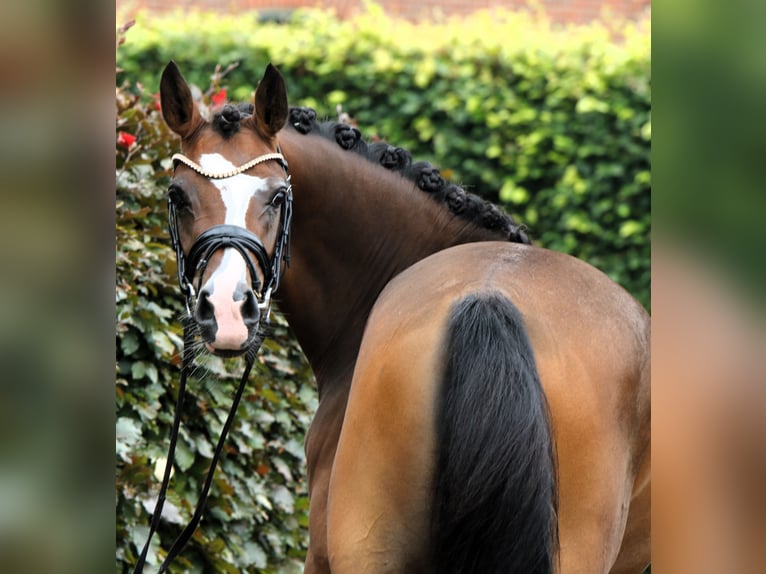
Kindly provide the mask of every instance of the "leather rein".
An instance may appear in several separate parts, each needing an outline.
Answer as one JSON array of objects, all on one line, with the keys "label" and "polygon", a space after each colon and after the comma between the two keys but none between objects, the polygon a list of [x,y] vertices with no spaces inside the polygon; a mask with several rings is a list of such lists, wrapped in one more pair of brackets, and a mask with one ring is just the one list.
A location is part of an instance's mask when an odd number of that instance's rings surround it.
[{"label": "leather rein", "polygon": [[[251,278],[251,287],[257,299],[261,314],[257,338],[245,352],[246,365],[230,410],[217,443],[208,473],[191,520],[174,542],[157,573],[164,572],[190,539],[201,519],[216,467],[258,351],[263,340],[263,326],[269,323],[272,297],[279,287],[282,261],[289,267],[289,244],[292,213],[292,186],[287,162],[277,145],[277,153],[264,154],[232,170],[225,172],[209,172],[182,154],[173,154],[174,168],[181,162],[207,179],[220,179],[232,177],[266,161],[278,161],[285,171],[286,189],[280,213],[280,231],[271,258],[259,237],[243,227],[225,224],[212,226],[196,238],[187,257],[184,253],[179,238],[177,213],[175,203],[168,197],[168,225],[170,238],[177,257],[179,286],[185,297],[187,314],[184,320],[183,353],[180,381],[163,480],[152,517],[149,534],[135,567],[134,574],[142,574],[151,540],[159,525],[172,469],[185,393],[187,375],[193,360],[195,325],[193,311],[204,272],[214,251],[230,247],[236,249],[246,262]],[[264,282],[261,287],[251,253],[255,257],[264,277]],[[199,272],[199,279],[196,291],[193,285],[194,277]]]}]

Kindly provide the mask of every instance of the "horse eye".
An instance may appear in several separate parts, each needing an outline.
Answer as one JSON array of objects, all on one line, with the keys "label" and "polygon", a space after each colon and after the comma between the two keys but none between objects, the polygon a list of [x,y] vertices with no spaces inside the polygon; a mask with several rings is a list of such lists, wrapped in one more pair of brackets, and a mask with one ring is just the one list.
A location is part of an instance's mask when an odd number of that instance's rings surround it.
[{"label": "horse eye", "polygon": [[287,193],[287,188],[281,186],[276,192],[272,198],[271,205],[275,207],[280,207],[284,203]]},{"label": "horse eye", "polygon": [[182,209],[190,207],[190,203],[186,194],[180,187],[173,185],[169,188],[168,193],[170,201],[174,204],[177,209]]}]

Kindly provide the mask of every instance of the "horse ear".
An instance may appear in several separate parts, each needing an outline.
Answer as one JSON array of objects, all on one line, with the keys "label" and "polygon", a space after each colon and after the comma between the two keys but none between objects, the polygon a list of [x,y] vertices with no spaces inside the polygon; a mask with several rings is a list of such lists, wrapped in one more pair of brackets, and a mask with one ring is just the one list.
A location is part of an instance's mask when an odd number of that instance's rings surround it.
[{"label": "horse ear", "polygon": [[284,126],[287,119],[288,109],[287,91],[283,77],[276,67],[269,63],[255,93],[255,112],[256,126],[263,136],[271,139]]},{"label": "horse ear", "polygon": [[201,120],[201,116],[192,96],[191,90],[183,77],[174,61],[170,61],[163,72],[160,84],[161,106],[163,116],[168,126],[183,139],[187,137],[194,131]]}]

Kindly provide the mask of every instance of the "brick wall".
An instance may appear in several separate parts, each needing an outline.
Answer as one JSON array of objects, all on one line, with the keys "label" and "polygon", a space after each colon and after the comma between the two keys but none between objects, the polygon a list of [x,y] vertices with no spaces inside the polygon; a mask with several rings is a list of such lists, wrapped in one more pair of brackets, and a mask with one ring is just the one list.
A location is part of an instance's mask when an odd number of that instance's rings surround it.
[{"label": "brick wall", "polygon": [[[281,13],[305,6],[334,9],[339,16],[348,17],[363,9],[363,0],[116,0],[118,11],[125,8],[130,14],[142,8],[151,11],[165,11],[177,8],[189,9],[193,8],[232,12],[247,10]],[[614,15],[635,19],[639,18],[648,12],[651,0],[538,0],[554,22],[585,23],[599,18],[605,9]],[[430,19],[435,13],[447,15],[463,15],[482,8],[506,7],[523,9],[527,4],[526,0],[375,0],[388,12],[411,20]]]}]

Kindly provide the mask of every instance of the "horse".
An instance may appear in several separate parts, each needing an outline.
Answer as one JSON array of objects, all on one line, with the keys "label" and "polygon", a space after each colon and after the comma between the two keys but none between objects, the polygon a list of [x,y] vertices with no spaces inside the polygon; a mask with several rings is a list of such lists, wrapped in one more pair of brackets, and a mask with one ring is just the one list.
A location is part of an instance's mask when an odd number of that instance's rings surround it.
[{"label": "horse", "polygon": [[161,108],[165,122],[182,140],[168,194],[177,220],[180,256],[189,258],[181,279],[195,296],[190,311],[207,351],[225,356],[240,354],[255,345],[273,298],[292,329],[315,374],[320,403],[305,440],[310,503],[306,573],[496,573],[625,574],[642,572],[650,561],[650,317],[639,303],[601,271],[574,257],[533,245],[524,228],[496,206],[445,180],[432,164],[413,161],[409,152],[382,142],[365,142],[357,128],[340,122],[319,122],[313,109],[289,106],[284,79],[269,63],[250,103],[220,105],[204,118],[175,62],[169,62],[161,77]]}]

